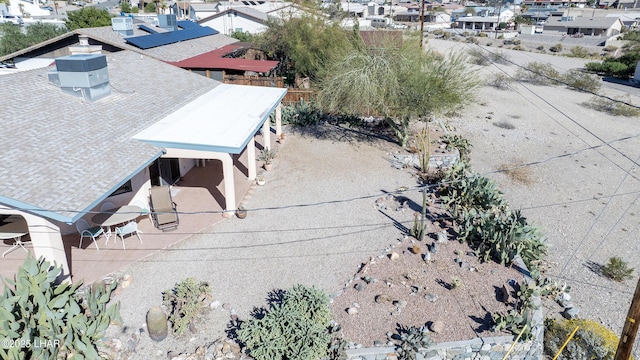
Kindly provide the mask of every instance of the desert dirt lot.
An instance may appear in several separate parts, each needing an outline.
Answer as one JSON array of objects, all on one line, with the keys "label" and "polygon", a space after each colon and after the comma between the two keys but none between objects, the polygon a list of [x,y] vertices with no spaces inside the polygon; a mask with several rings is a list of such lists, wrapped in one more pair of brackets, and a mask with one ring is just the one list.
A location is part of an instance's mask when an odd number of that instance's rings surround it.
[{"label": "desert dirt lot", "polygon": [[[479,89],[476,104],[464,110],[461,115],[449,122],[473,144],[471,163],[474,170],[496,180],[512,206],[521,209],[531,223],[540,227],[551,245],[547,275],[566,282],[571,286],[572,301],[580,310],[579,316],[599,321],[619,334],[635,288],[640,268],[638,233],[640,226],[639,182],[638,162],[640,158],[640,119],[610,116],[579,105],[591,99],[592,95],[573,91],[561,86],[538,86],[514,84],[510,90],[499,90],[486,86]],[[524,52],[503,50],[519,66],[534,61],[544,62],[562,72],[583,66],[584,60]],[[618,256],[635,268],[634,278],[623,283],[612,282],[591,270],[605,264],[611,256]],[[630,94],[608,87],[604,82],[600,93],[613,97],[622,97],[636,105],[640,104],[635,88],[628,88]],[[483,79],[488,79],[500,72],[515,74],[517,65],[491,65],[480,69]],[[469,44],[430,40],[428,45],[443,53],[448,49],[468,50]],[[497,169],[519,167],[514,177]],[[511,123],[513,129],[496,126]]]}]

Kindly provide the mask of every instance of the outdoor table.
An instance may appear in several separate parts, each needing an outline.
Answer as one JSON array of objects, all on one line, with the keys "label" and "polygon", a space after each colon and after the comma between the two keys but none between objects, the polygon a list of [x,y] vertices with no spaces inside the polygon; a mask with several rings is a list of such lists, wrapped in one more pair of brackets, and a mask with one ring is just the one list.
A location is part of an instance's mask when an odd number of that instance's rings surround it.
[{"label": "outdoor table", "polygon": [[95,224],[97,224],[101,226],[108,227],[128,222],[137,218],[141,215],[142,211],[141,207],[133,205],[128,205],[98,213],[92,217],[91,221]]},{"label": "outdoor table", "polygon": [[19,247],[23,248],[27,253],[28,251],[24,246],[21,239],[23,235],[24,236],[28,234],[28,226],[26,221],[22,216],[12,215],[7,218],[4,221],[0,226],[0,239],[4,240],[7,239],[14,239],[14,243],[11,248],[6,251],[2,254],[2,257],[5,257],[6,255]]}]

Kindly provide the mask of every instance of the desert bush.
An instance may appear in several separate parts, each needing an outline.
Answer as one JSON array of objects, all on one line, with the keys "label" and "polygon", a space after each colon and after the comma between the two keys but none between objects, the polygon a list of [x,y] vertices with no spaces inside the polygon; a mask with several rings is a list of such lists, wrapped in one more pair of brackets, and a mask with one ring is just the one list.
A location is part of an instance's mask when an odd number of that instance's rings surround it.
[{"label": "desert bush", "polygon": [[290,124],[300,126],[311,126],[319,124],[324,119],[324,115],[320,108],[313,102],[306,102],[300,99],[300,101],[291,105],[282,107],[282,124]]},{"label": "desert bush", "polygon": [[434,35],[438,36],[442,36],[444,33],[445,32],[441,29],[437,29],[431,32]]},{"label": "desert bush", "polygon": [[494,122],[493,125],[500,128],[510,130],[515,129],[515,126],[509,122],[504,120],[502,121]]},{"label": "desert bush", "polygon": [[498,64],[507,65],[511,64],[510,59],[508,55],[501,51],[498,51],[494,52],[489,52],[489,57],[491,61]]},{"label": "desert bush", "polygon": [[484,66],[490,65],[490,61],[488,55],[489,53],[484,51],[477,47],[474,47],[468,51],[469,57],[469,61],[474,64]]},{"label": "desert bush", "polygon": [[468,37],[466,40],[467,44],[468,43],[478,44],[479,42],[479,40],[477,38],[472,36],[473,37]]},{"label": "desert bush", "polygon": [[540,51],[544,51],[545,49],[546,48],[542,45],[541,45],[536,48],[536,49]]},{"label": "desert bush", "polygon": [[271,301],[269,309],[264,311],[261,318],[257,316],[243,323],[237,332],[238,339],[248,348],[250,356],[258,360],[319,359],[327,355],[332,341],[328,330],[330,323],[329,297],[322,291],[313,287],[306,287],[302,285],[297,285],[285,291],[280,301]]},{"label": "desert bush", "polygon": [[549,50],[555,53],[561,52],[563,49],[563,48],[562,44],[558,43],[550,47]]},{"label": "desert bush", "polygon": [[613,360],[619,340],[618,336],[614,332],[602,325],[592,320],[584,319],[565,320],[545,319],[544,344],[544,351],[547,356],[554,356],[559,350],[562,345],[577,325],[579,327],[576,333],[572,339],[567,345],[558,358],[558,360],[583,359]]},{"label": "desert bush", "polygon": [[560,77],[560,73],[548,64],[537,62],[531,62],[526,65],[524,69],[518,69],[515,75],[516,79],[523,81],[528,82],[535,85],[553,85],[557,84]]},{"label": "desert bush", "polygon": [[634,268],[630,268],[627,263],[618,257],[611,257],[606,265],[602,267],[602,274],[611,279],[616,281],[621,282],[627,279],[631,279]]},{"label": "desert bush", "polygon": [[486,33],[481,32],[476,35],[479,37],[484,38],[488,37],[488,34]]},{"label": "desert bush", "polygon": [[603,75],[618,77],[623,78],[628,78],[635,71],[635,67],[631,67],[624,63],[617,61],[614,59],[607,59],[601,63],[595,62],[590,62],[585,64],[585,69],[592,72]]},{"label": "desert bush", "polygon": [[67,282],[57,283],[56,280],[63,268],[51,264],[42,258],[37,260],[29,255],[15,276],[15,281],[4,279],[4,291],[0,297],[0,319],[2,324],[0,328],[0,337],[5,345],[0,348],[0,359],[96,359],[100,358],[96,347],[102,340],[105,331],[112,322],[120,322],[119,303],[107,306],[117,281],[108,286],[86,287],[84,299],[77,292],[82,283],[71,284]]},{"label": "desert bush", "polygon": [[163,303],[169,310],[169,320],[172,325],[173,332],[177,334],[181,334],[191,325],[205,304],[205,300],[209,299],[211,293],[211,289],[208,283],[203,281],[199,282],[192,278],[188,278],[178,283],[173,288],[163,292]]},{"label": "desert bush", "polygon": [[502,73],[497,73],[493,78],[488,81],[488,85],[489,85],[501,90],[504,90],[508,89],[513,82],[514,81],[511,77],[507,75]]},{"label": "desert bush", "polygon": [[619,47],[612,45],[608,45],[606,46],[605,46],[603,50],[606,52],[614,52],[619,49],[617,48]]},{"label": "desert bush", "polygon": [[569,56],[571,57],[582,58],[586,58],[590,57],[590,55],[589,51],[585,48],[581,46],[576,46],[572,48],[571,47]]},{"label": "desert bush", "polygon": [[562,81],[568,86],[574,89],[580,91],[596,93],[600,89],[601,85],[601,81],[599,77],[577,70],[571,70],[562,76]]},{"label": "desert bush", "polygon": [[636,117],[640,116],[640,110],[636,107],[627,105],[626,103],[621,100],[611,100],[599,97],[593,97],[590,101],[580,104],[591,109],[609,114],[609,115],[618,116]]},{"label": "desert bush", "polygon": [[524,51],[525,50],[521,45],[517,45],[513,47],[512,50],[520,51]]}]

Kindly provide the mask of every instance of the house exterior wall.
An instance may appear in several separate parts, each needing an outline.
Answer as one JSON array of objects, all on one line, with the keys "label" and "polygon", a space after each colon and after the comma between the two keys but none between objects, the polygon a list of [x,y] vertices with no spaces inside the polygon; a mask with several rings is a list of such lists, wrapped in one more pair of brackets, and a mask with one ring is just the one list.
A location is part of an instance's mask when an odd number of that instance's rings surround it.
[{"label": "house exterior wall", "polygon": [[241,31],[253,34],[257,34],[266,30],[267,26],[247,17],[240,13],[232,14],[234,13],[229,13],[201,23],[199,24],[203,26],[208,26],[216,30],[225,35],[229,35],[237,29],[242,29]]}]

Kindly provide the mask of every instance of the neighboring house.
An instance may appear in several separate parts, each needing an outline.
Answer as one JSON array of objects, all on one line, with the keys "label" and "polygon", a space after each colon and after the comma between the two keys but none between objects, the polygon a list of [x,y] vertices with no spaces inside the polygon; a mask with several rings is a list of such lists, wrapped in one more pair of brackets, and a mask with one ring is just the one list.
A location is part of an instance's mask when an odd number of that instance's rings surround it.
[{"label": "neighboring house", "polygon": [[240,75],[245,76],[266,75],[279,65],[279,61],[258,60],[230,57],[231,54],[244,52],[249,49],[249,45],[245,43],[235,43],[194,57],[177,62],[170,62],[170,64],[177,66],[219,81],[223,81],[227,75]]},{"label": "neighboring house", "polygon": [[267,30],[267,25],[266,25],[268,17],[266,13],[251,8],[241,7],[234,7],[204,18],[199,20],[197,24],[210,27],[218,31],[223,34],[229,35],[235,31],[242,32],[246,32],[252,34],[257,34]]},{"label": "neighboring house", "polygon": [[512,10],[505,8],[501,9],[497,9],[493,12],[485,11],[480,12],[482,16],[468,16],[458,17],[455,21],[457,27],[464,30],[468,29],[473,30],[484,30],[495,29],[501,23],[508,23],[513,18],[514,14]]},{"label": "neighboring house", "polygon": [[606,17],[620,18],[620,19],[625,27],[629,29],[635,29],[637,28],[640,21],[640,13],[636,12],[635,13],[629,12],[630,13],[616,14],[607,14]]},{"label": "neighboring house", "polygon": [[[213,34],[153,47],[143,49],[131,43],[136,37],[150,35],[149,31],[141,30],[144,28],[159,32],[166,32],[166,30],[146,24],[128,24],[124,27],[131,28],[130,35],[125,35],[111,27],[87,28],[81,28],[0,58],[0,62],[14,62],[19,69],[38,59],[49,59],[70,54],[68,46],[80,44],[80,38],[86,38],[90,45],[101,46],[102,51],[106,53],[124,50],[130,50],[159,60],[171,62],[183,60],[213,50],[220,48],[226,45],[238,42],[238,40],[219,33]],[[185,29],[180,26],[199,26],[191,21],[178,21],[179,32]],[[126,20],[127,18],[115,18]]]},{"label": "neighboring house", "polygon": [[0,75],[0,86],[4,89],[3,104],[3,125],[13,133],[0,144],[3,160],[0,169],[3,185],[0,191],[0,215],[21,215],[27,222],[34,253],[63,266],[63,278],[68,279],[70,267],[61,235],[75,232],[74,224],[80,219],[87,219],[105,200],[122,205],[145,198],[151,185],[170,182],[183,175],[201,159],[214,159],[222,162],[223,173],[225,212],[233,212],[236,208],[233,174],[235,156],[246,151],[249,159],[246,171],[249,179],[256,178],[256,169],[254,136],[260,129],[269,145],[269,116],[276,111],[276,135],[280,132],[279,111],[286,89],[223,84],[164,62],[179,61],[210,49],[213,43],[229,43],[217,35],[145,49],[129,44],[127,40],[106,27],[76,31],[8,56],[3,60],[23,58],[47,59],[58,65]]},{"label": "neighboring house", "polygon": [[586,36],[597,36],[610,37],[619,34],[624,26],[622,22],[619,18],[605,17],[578,17],[564,16],[562,17],[552,17],[547,20],[544,25],[544,32],[553,31],[565,34],[572,35],[578,33],[584,34]]},{"label": "neighboring house", "polygon": [[587,4],[587,0],[522,0],[522,4],[527,6],[544,7],[583,7]]}]

